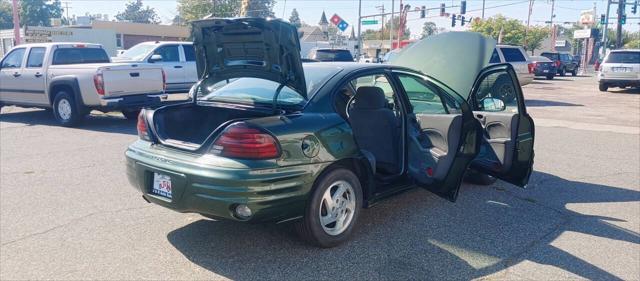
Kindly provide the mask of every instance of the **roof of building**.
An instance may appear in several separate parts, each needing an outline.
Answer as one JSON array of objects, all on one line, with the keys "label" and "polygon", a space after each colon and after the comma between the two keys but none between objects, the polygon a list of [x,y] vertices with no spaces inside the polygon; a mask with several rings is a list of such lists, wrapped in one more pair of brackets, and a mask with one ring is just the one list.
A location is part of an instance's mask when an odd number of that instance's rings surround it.
[{"label": "roof of building", "polygon": [[315,26],[306,26],[304,27],[299,27],[298,31],[300,35],[300,41],[303,42],[308,42],[327,41],[328,39],[327,34],[320,29],[319,27]]}]

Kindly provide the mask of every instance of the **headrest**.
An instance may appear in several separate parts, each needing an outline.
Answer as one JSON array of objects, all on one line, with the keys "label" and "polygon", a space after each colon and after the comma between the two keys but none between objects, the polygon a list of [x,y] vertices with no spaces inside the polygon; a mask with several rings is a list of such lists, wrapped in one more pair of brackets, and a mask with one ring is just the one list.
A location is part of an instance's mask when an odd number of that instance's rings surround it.
[{"label": "headrest", "polygon": [[388,103],[383,91],[381,88],[373,86],[360,86],[357,90],[353,107],[363,109],[374,109],[387,108]]}]

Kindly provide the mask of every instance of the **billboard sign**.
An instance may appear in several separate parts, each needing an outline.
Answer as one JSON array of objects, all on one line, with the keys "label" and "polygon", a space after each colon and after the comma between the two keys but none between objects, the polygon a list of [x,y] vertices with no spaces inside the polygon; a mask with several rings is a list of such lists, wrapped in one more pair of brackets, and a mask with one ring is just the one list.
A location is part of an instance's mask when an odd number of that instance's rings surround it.
[{"label": "billboard sign", "polygon": [[344,32],[348,27],[350,25],[335,13],[330,19],[331,22],[339,29]]},{"label": "billboard sign", "polygon": [[583,25],[591,25],[595,24],[595,17],[594,10],[582,10],[580,16],[579,23]]}]

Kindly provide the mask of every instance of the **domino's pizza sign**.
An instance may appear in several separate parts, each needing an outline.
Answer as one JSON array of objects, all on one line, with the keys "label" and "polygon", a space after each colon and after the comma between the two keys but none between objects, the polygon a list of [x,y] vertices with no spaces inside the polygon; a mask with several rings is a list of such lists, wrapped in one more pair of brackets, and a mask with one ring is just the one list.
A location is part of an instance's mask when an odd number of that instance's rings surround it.
[{"label": "domino's pizza sign", "polygon": [[330,19],[331,22],[339,29],[344,32],[348,27],[350,25],[335,13]]}]

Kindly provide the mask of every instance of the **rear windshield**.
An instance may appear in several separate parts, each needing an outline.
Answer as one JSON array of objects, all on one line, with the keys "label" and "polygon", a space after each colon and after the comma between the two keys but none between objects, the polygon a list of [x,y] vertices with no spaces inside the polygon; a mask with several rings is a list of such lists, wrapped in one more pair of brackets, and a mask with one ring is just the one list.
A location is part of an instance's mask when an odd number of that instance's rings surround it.
[{"label": "rear windshield", "polygon": [[506,62],[522,62],[526,61],[526,59],[520,50],[521,49],[515,48],[501,48],[504,57]]},{"label": "rear windshield", "polygon": [[314,59],[322,61],[353,61],[353,58],[349,50],[317,50]]},{"label": "rear windshield", "polygon": [[[221,81],[212,85],[206,85],[206,80],[202,82],[198,96],[198,100],[236,103],[247,104],[272,104],[274,95],[279,85],[278,83],[268,80],[247,77],[245,78],[232,79],[229,81]],[[339,72],[340,68],[316,67],[309,67],[305,66],[305,77],[308,96],[310,97],[329,79]],[[278,97],[278,104],[288,106],[303,106],[308,100],[289,87],[284,87]]]},{"label": "rear windshield", "polygon": [[101,48],[60,48],[56,49],[53,55],[53,65],[77,64],[100,63],[109,63],[110,61],[109,57],[105,51]]},{"label": "rear windshield", "polygon": [[628,51],[630,52],[611,52],[608,56],[606,62],[607,63],[627,63],[640,64],[640,52],[632,52]]},{"label": "rear windshield", "polygon": [[552,53],[543,53],[540,55],[548,58],[553,61],[558,60],[559,60],[558,54]]}]

